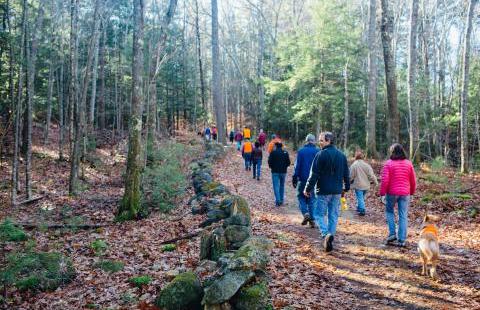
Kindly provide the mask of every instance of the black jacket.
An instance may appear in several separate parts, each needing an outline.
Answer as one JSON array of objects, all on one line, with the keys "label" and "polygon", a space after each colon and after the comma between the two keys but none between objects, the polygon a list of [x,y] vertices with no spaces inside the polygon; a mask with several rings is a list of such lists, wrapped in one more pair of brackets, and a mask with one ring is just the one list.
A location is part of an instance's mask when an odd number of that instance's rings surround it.
[{"label": "black jacket", "polygon": [[282,149],[276,149],[270,153],[268,160],[268,164],[270,168],[272,173],[286,173],[287,171],[288,166],[291,164],[288,152]]},{"label": "black jacket", "polygon": [[261,161],[263,157],[263,153],[261,148],[254,148],[253,152],[252,153],[252,159],[253,161],[257,161],[259,160]]},{"label": "black jacket", "polygon": [[346,156],[333,145],[329,145],[324,147],[321,151],[317,153],[311,167],[310,175],[308,179],[305,191],[310,192],[316,186],[316,193],[322,195],[341,194],[343,190],[348,191],[350,188],[349,170]]}]

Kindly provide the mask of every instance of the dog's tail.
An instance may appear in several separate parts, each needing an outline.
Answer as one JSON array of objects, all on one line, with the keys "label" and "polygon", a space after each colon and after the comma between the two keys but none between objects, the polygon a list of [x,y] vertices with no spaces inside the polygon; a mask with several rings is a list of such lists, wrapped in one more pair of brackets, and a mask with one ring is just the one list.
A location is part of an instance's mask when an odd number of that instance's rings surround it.
[{"label": "dog's tail", "polygon": [[439,247],[438,243],[435,240],[421,239],[418,244],[418,248],[421,253],[426,257],[428,261],[433,261],[438,259]]}]

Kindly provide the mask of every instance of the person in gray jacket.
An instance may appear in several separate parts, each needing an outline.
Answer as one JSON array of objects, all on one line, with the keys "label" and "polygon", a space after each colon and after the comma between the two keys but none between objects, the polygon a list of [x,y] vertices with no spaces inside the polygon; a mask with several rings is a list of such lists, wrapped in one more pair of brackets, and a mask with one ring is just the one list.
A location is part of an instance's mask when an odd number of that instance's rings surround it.
[{"label": "person in gray jacket", "polygon": [[355,159],[354,163],[350,166],[350,179],[351,187],[355,192],[357,203],[357,211],[359,216],[365,216],[365,197],[367,193],[370,188],[371,183],[375,184],[375,186],[378,186],[378,182],[376,177],[372,168],[368,163],[364,161],[364,155],[361,149],[355,152]]}]

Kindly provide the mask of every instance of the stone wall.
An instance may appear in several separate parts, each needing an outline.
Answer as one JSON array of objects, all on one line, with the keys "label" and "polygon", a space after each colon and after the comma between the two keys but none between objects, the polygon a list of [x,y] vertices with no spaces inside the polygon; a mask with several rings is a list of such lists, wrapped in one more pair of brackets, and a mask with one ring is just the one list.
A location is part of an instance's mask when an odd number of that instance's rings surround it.
[{"label": "stone wall", "polygon": [[[195,273],[189,272],[179,275],[161,291],[156,300],[156,305],[164,309],[240,309],[273,309],[268,291],[266,267],[274,244],[266,238],[252,235],[250,209],[245,199],[237,195],[233,195],[220,183],[213,180],[212,171],[212,162],[220,159],[225,156],[225,150],[222,145],[215,143],[206,143],[206,149],[204,158],[193,161],[190,165],[192,180],[195,196],[189,201],[193,214],[206,214],[207,219],[199,225],[205,228],[200,237],[200,251],[199,255],[200,263]],[[198,274],[206,270],[211,271],[212,275],[201,282]]]}]

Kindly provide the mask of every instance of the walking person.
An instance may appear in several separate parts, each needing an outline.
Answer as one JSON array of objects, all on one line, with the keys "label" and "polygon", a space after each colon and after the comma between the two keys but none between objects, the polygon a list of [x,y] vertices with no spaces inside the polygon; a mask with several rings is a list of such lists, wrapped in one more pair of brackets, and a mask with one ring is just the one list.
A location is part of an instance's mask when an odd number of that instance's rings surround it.
[{"label": "walking person", "polygon": [[[315,186],[316,191],[317,205],[314,211],[314,219],[319,228],[323,238],[325,251],[329,252],[333,250],[333,242],[336,231],[338,220],[341,196],[350,189],[350,183],[349,170],[346,156],[334,146],[334,135],[330,132],[324,132],[320,134],[319,142],[321,147],[321,151],[317,153],[314,159],[304,192],[305,196],[310,198],[312,196],[311,192]],[[327,224],[324,218],[328,217]]]},{"label": "walking person", "polygon": [[260,132],[257,139],[262,149],[263,150],[265,146],[266,142],[266,136],[267,138],[265,131],[264,133],[263,129],[260,129]]},{"label": "walking person", "polygon": [[244,157],[245,166],[245,170],[247,171],[251,170],[252,156],[253,149],[253,145],[250,141],[249,139],[245,139],[245,142],[241,149],[243,159]]},{"label": "walking person", "polygon": [[216,126],[213,126],[212,131],[212,137],[214,141],[217,141],[217,134],[218,134]]},{"label": "walking person", "polygon": [[204,131],[204,136],[206,140],[206,141],[210,141],[211,139],[211,130],[209,126],[207,126]]},{"label": "walking person", "polygon": [[305,225],[309,222],[311,227],[315,227],[313,216],[313,211],[316,203],[316,199],[314,195],[307,197],[303,193],[309,176],[311,167],[316,154],[320,151],[315,144],[315,136],[312,134],[308,134],[305,140],[306,144],[298,151],[295,163],[294,173],[292,177],[292,184],[295,189],[296,187],[299,208],[304,218],[301,224]]},{"label": "walking person", "polygon": [[255,147],[252,153],[253,173],[253,179],[257,179],[258,182],[260,179],[262,162],[263,156],[263,152],[260,144],[257,140],[255,143]]},{"label": "walking person", "polygon": [[247,126],[245,126],[243,130],[243,138],[246,139],[251,139],[251,131],[249,127]]},{"label": "walking person", "polygon": [[237,131],[234,138],[237,143],[237,150],[240,151],[242,144],[243,137],[242,133],[238,130]]},{"label": "walking person", "polygon": [[351,187],[354,191],[356,196],[357,204],[357,211],[359,216],[364,216],[366,211],[365,206],[365,198],[370,188],[372,182],[377,188],[378,184],[377,179],[372,168],[368,163],[364,161],[364,153],[360,150],[355,151],[355,160],[350,168],[350,179]]},{"label": "walking person", "polygon": [[274,150],[275,146],[276,143],[279,142],[281,143],[282,141],[276,134],[272,134],[272,139],[269,144],[267,150],[269,154]]},{"label": "walking person", "polygon": [[229,140],[232,145],[233,145],[235,134],[234,130],[232,128],[229,134]]},{"label": "walking person", "polygon": [[275,205],[278,207],[284,204],[284,188],[287,169],[291,164],[288,152],[282,149],[282,143],[278,141],[275,145],[275,149],[270,153],[268,160],[268,164],[271,170],[272,178],[272,182],[275,199]]},{"label": "walking person", "polygon": [[[398,246],[405,247],[406,245],[408,222],[408,210],[411,198],[416,189],[416,177],[413,165],[407,158],[405,150],[401,144],[395,143],[389,148],[390,158],[385,164],[383,168],[380,189],[380,196],[386,196],[386,217],[388,226],[389,234],[386,241],[387,244],[392,244],[398,240]],[[398,210],[398,233],[396,229],[394,209],[396,203]]]}]

